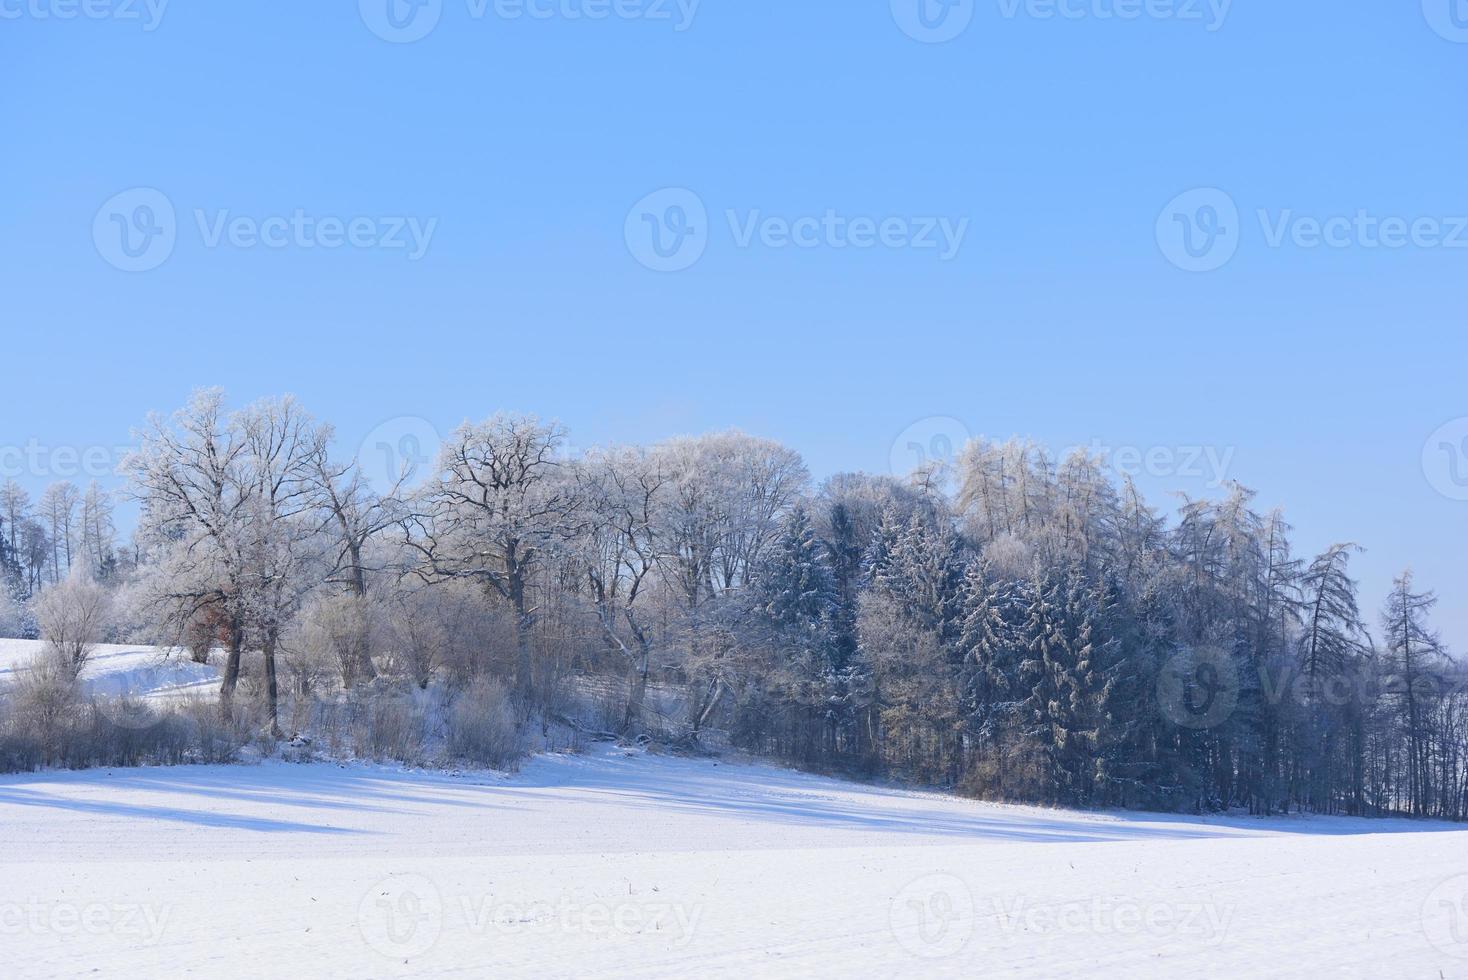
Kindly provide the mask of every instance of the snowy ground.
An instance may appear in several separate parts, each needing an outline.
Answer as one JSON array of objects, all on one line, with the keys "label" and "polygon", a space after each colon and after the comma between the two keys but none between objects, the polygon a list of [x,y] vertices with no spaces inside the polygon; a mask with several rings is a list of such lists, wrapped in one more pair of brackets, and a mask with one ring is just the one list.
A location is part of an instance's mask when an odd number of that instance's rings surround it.
[{"label": "snowy ground", "polygon": [[[407,772],[382,767],[285,764],[50,773],[0,778],[0,976],[160,976],[689,976],[1352,977],[1468,977],[1468,834],[1452,826],[1310,818],[1264,820],[1080,814],[984,804],[806,776],[773,767],[647,755],[600,746],[583,756],[541,756],[514,777]],[[214,671],[147,648],[107,647],[99,650],[82,678],[94,691],[163,697],[214,690]],[[29,659],[37,645],[0,640],[0,684]]]},{"label": "snowy ground", "polygon": [[1061,813],[859,786],[766,767],[641,755],[603,747],[582,757],[541,756],[516,777],[411,773],[381,768],[271,763],[255,766],[100,771],[0,777],[0,942],[6,976],[664,976],[1197,976],[1468,977],[1468,879],[1468,836],[1447,827],[1325,819],[1217,820]]}]

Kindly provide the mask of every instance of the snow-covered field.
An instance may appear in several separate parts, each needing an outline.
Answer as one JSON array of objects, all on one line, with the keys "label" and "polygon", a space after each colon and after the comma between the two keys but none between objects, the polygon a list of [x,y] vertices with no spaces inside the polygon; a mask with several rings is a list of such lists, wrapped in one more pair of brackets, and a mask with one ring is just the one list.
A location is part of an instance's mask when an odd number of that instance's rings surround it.
[{"label": "snow-covered field", "polygon": [[541,756],[517,776],[453,775],[317,764],[69,772],[0,777],[0,928],[6,976],[706,976],[1243,976],[1468,977],[1468,917],[1468,836],[1449,827],[1323,819],[1230,820],[1062,813],[856,785],[759,766],[654,756],[602,747],[583,756]]},{"label": "snow-covered field", "polygon": [[[0,776],[0,976],[666,976],[775,976],[1468,977],[1468,835],[1453,826],[1318,818],[1216,819],[1055,812],[840,782],[767,766],[669,757],[599,746],[581,756],[540,756],[515,776],[410,772],[375,766],[265,764]],[[213,671],[145,648],[102,648],[83,678],[95,691],[170,694],[211,689]],[[0,682],[34,652],[34,645],[0,640]]]}]

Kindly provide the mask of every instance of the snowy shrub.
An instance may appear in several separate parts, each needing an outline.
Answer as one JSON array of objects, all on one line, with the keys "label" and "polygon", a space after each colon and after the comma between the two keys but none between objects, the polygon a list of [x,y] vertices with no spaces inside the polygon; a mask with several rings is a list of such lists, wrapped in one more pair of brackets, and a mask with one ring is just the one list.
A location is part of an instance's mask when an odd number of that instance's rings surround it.
[{"label": "snowy shrub", "polygon": [[173,706],[174,713],[186,725],[189,732],[192,761],[202,764],[216,764],[236,761],[241,750],[251,742],[260,725],[260,719],[255,716],[248,703],[235,702],[228,717],[221,713],[218,703],[210,699],[197,697],[182,700]]},{"label": "snowy shrub", "polygon": [[459,693],[450,706],[447,718],[447,750],[455,758],[499,769],[510,768],[523,753],[524,747],[508,692],[502,684],[487,678],[479,678]]},{"label": "snowy shrub", "polygon": [[290,668],[297,679],[302,693],[306,693],[323,679],[323,670],[329,664],[340,678],[342,686],[350,688],[356,681],[375,677],[374,654],[381,632],[380,617],[375,606],[368,598],[347,594],[317,596],[308,602],[286,641],[286,653]]},{"label": "snowy shrub", "polygon": [[468,582],[450,581],[402,593],[390,599],[386,625],[387,667],[390,673],[425,689],[441,672],[460,685],[483,673],[509,673],[511,654],[516,645],[513,620],[490,606],[481,590]]},{"label": "snowy shrub", "polygon": [[408,693],[374,691],[360,697],[354,697],[351,729],[353,752],[357,757],[381,761],[396,761],[411,765],[421,764],[424,758],[425,726],[425,712],[423,706]]},{"label": "snowy shrub", "polygon": [[3,740],[8,747],[12,768],[29,769],[64,758],[71,735],[73,717],[81,701],[74,674],[54,655],[43,653],[21,672],[4,695]]},{"label": "snowy shrub", "polygon": [[94,646],[104,639],[111,612],[111,595],[105,588],[84,574],[75,573],[67,580],[48,589],[36,600],[35,609],[41,635],[48,648],[71,673],[73,678],[79,675]]},{"label": "snowy shrub", "polygon": [[173,702],[160,707],[132,696],[84,698],[70,670],[52,653],[43,653],[5,689],[0,691],[0,772],[31,771],[45,767],[72,768],[233,762],[259,725],[237,714],[232,720],[223,719],[216,701],[200,699]]}]

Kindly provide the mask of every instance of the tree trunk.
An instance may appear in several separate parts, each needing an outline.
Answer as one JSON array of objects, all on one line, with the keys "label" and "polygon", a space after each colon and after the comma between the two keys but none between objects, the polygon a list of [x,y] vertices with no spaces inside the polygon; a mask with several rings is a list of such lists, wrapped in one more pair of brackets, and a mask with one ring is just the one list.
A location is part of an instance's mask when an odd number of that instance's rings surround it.
[{"label": "tree trunk", "polygon": [[221,710],[228,718],[240,671],[244,633],[240,623],[236,619],[230,626],[227,657],[221,684],[220,698]]},{"label": "tree trunk", "polygon": [[647,687],[650,655],[648,646],[645,641],[640,644],[639,662],[636,666],[623,724],[623,732],[628,732],[640,722]]},{"label": "tree trunk", "polygon": [[272,737],[279,738],[281,734],[278,724],[278,687],[276,665],[276,650],[277,640],[273,630],[266,634],[262,645],[265,670],[269,730]]}]

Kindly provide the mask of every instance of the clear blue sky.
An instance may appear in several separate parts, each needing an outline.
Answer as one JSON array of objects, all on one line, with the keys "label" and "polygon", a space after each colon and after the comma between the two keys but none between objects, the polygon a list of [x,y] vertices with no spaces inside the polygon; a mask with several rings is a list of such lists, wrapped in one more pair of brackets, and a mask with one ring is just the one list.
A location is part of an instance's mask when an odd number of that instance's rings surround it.
[{"label": "clear blue sky", "polygon": [[[1459,649],[1468,646],[1462,556],[1468,505],[1437,492],[1423,469],[1423,447],[1440,424],[1468,415],[1464,294],[1468,247],[1368,248],[1371,233],[1350,229],[1343,248],[1299,246],[1296,218],[1468,216],[1468,39],[1439,0],[1392,3],[1235,0],[1221,24],[1203,1],[1152,0],[1193,18],[1106,18],[1113,0],[1069,0],[1073,18],[1044,18],[1044,1],[988,0],[950,15],[972,20],[946,44],[921,43],[922,22],[880,0],[791,3],[703,0],[689,23],[673,1],[621,0],[637,17],[571,18],[599,0],[538,0],[548,17],[473,16],[477,0],[439,0],[434,28],[414,43],[390,43],[381,1],[168,3],[154,25],[144,1],[92,0],[104,17],[63,19],[68,0],[2,0],[0,26],[0,287],[8,444],[119,445],[150,409],[172,410],[199,384],[223,385],[237,402],[288,390],[340,429],[348,449],[383,421],[416,415],[442,428],[504,408],[561,418],[581,445],[737,426],[800,448],[815,473],[888,468],[895,438],[917,420],[947,415],[977,435],[1029,435],[1050,446],[1213,447],[1265,506],[1285,505],[1304,551],[1350,537],[1370,549],[1357,565],[1372,621],[1392,573],[1409,564],[1444,597],[1438,620]],[[437,219],[426,253],[414,260],[402,249],[208,246],[218,215],[259,219],[306,216]],[[729,211],[750,216],[968,220],[957,256],[917,248],[741,245]],[[685,271],[655,272],[637,261],[635,201],[668,187],[690,189],[707,211],[705,252]],[[124,272],[107,262],[105,201],[137,187],[158,189],[177,214],[172,252],[152,271]],[[1212,272],[1183,272],[1167,203],[1193,188],[1219,188],[1238,209],[1227,263]],[[1170,489],[1209,493],[1204,477],[1156,471],[1140,481],[1159,505]],[[1284,245],[1272,247],[1257,210],[1291,223]],[[1189,200],[1183,219],[1202,222],[1214,197]]]}]

